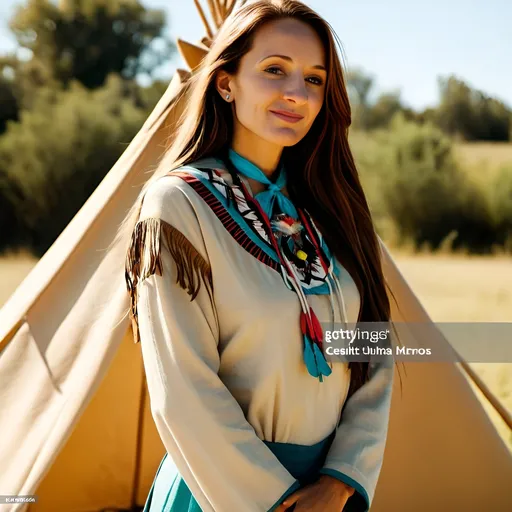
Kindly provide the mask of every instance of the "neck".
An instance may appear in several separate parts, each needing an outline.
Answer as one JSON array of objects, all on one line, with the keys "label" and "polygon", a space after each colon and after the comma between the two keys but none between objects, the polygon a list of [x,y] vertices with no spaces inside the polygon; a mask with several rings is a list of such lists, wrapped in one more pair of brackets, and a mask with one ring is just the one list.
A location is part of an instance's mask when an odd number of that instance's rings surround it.
[{"label": "neck", "polygon": [[271,180],[278,166],[282,153],[283,147],[275,144],[270,143],[250,133],[244,128],[245,133],[236,130],[232,142],[232,149],[240,155],[261,169],[264,174]]}]

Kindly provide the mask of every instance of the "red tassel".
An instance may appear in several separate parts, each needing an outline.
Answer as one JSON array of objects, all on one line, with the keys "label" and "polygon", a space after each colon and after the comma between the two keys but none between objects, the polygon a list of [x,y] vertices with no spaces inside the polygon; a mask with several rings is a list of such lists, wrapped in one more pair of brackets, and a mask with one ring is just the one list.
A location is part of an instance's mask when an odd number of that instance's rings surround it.
[{"label": "red tassel", "polygon": [[300,323],[301,331],[303,335],[309,335],[308,323],[306,313],[305,315],[304,311],[301,311],[300,318]]},{"label": "red tassel", "polygon": [[310,309],[310,317],[302,311],[300,317],[300,321],[301,331],[303,335],[307,335],[313,343],[317,344],[320,349],[322,349],[323,343],[323,332],[319,321],[316,315],[312,309]]},{"label": "red tassel", "polygon": [[322,328],[318,319],[316,315],[312,309],[310,310],[311,318],[311,322],[313,329],[313,331],[312,336],[314,340],[319,342],[321,344],[323,340],[323,333]]}]

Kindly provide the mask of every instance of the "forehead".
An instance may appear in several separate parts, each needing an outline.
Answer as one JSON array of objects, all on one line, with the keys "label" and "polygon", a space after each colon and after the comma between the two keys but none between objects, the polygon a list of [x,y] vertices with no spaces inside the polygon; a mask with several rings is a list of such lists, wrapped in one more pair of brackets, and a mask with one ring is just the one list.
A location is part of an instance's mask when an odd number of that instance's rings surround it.
[{"label": "forehead", "polygon": [[306,23],[298,20],[290,18],[268,22],[257,30],[254,36],[252,48],[247,57],[251,60],[257,61],[269,55],[276,54],[284,54],[301,63],[313,66],[318,64],[325,65],[325,52],[321,39],[312,27]]}]

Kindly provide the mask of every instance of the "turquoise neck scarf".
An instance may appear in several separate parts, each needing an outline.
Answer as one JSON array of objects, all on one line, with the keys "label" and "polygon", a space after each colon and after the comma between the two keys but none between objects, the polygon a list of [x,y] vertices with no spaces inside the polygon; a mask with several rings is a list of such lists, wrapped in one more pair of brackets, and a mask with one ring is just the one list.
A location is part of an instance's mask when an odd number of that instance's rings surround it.
[{"label": "turquoise neck scarf", "polygon": [[282,165],[279,170],[279,176],[274,184],[270,181],[260,168],[230,148],[228,157],[239,173],[243,175],[267,186],[267,190],[258,193],[254,197],[259,203],[263,210],[269,218],[272,218],[274,204],[276,200],[281,212],[286,214],[297,220],[298,216],[298,212],[292,202],[280,191],[286,185],[286,172]]}]

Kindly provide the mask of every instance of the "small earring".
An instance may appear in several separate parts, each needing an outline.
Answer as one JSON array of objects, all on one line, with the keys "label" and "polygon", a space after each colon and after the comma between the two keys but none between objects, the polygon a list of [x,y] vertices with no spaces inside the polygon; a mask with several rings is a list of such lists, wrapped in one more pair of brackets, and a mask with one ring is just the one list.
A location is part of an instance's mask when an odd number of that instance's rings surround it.
[{"label": "small earring", "polygon": [[229,100],[230,99],[230,95],[228,93],[226,96],[226,100]]}]

